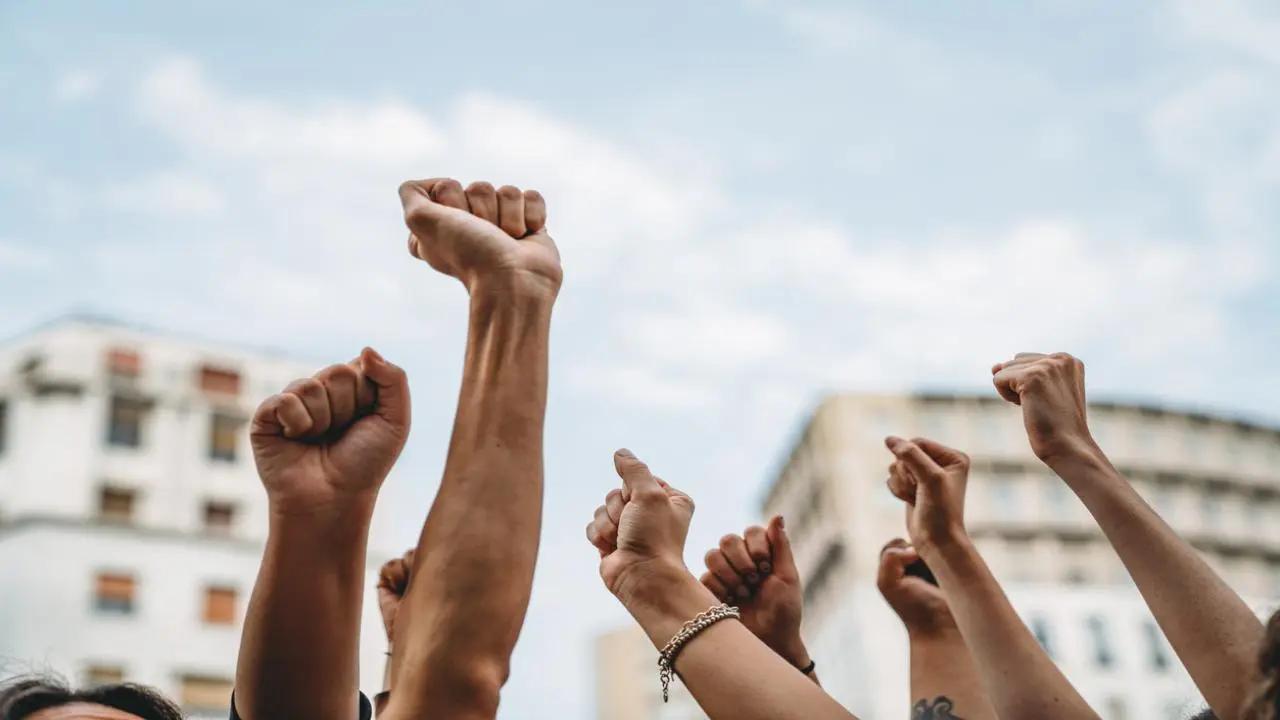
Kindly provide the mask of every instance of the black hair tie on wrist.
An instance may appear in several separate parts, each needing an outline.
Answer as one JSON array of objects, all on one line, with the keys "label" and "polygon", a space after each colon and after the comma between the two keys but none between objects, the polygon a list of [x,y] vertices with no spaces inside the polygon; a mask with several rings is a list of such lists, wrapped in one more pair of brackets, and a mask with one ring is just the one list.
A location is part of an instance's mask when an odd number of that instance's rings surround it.
[{"label": "black hair tie on wrist", "polygon": [[801,669],[802,674],[807,675],[805,676],[812,674],[816,667],[816,661],[812,660],[806,667]]}]

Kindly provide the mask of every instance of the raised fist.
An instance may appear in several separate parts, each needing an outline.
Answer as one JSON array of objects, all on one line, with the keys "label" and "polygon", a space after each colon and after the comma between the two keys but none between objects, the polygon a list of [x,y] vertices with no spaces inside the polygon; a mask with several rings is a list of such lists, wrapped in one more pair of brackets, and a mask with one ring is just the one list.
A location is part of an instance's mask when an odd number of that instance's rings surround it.
[{"label": "raised fist", "polygon": [[896,537],[882,548],[877,576],[877,586],[885,600],[899,617],[910,634],[916,636],[934,635],[943,631],[957,629],[945,597],[940,588],[922,577],[908,572],[908,568],[919,567],[923,564],[917,552],[904,540]]},{"label": "raised fist", "polygon": [[1003,398],[1022,407],[1025,427],[1034,453],[1045,462],[1083,452],[1093,451],[1096,447],[1087,425],[1083,362],[1065,353],[1047,355],[1035,353],[1019,353],[1012,360],[994,365],[992,369],[994,386]]},{"label": "raised fist", "polygon": [[623,488],[609,491],[604,505],[600,506],[586,529],[587,538],[598,550],[601,556],[600,573],[606,587],[626,604],[632,596],[653,589],[653,585],[670,579],[672,573],[688,572],[683,561],[683,550],[694,508],[692,499],[653,475],[647,465],[623,448],[614,454],[615,469],[623,481]]},{"label": "raised fist", "polygon": [[886,439],[886,445],[897,459],[890,465],[888,485],[891,492],[907,504],[907,528],[913,544],[920,549],[935,547],[956,541],[965,536],[964,505],[970,459],[963,453],[926,438],[916,438],[910,441],[891,436]]},{"label": "raised fist", "polygon": [[536,191],[506,186],[496,189],[488,182],[474,182],[464,190],[459,182],[449,177],[402,183],[399,190],[409,234],[409,250],[415,257],[425,260],[438,271],[458,278],[474,293],[478,284],[490,279],[532,282],[534,290],[556,293],[563,278],[558,250],[545,229],[547,214],[544,198]]},{"label": "raised fist", "polygon": [[256,411],[251,425],[251,438],[257,469],[275,509],[290,512],[310,512],[334,508],[357,496],[376,493],[404,446],[410,427],[409,390],[404,372],[367,347],[353,363],[329,366],[309,378],[292,382],[284,391],[265,400]]},{"label": "raised fist", "polygon": [[396,616],[401,602],[408,587],[416,549],[410,549],[402,556],[384,563],[380,570],[376,587],[380,611],[388,643],[393,639]]},{"label": "raised fist", "polygon": [[800,636],[803,607],[803,594],[801,582],[781,516],[774,516],[766,527],[754,526],[747,528],[741,536],[732,534],[723,537],[718,547],[708,551],[705,557],[707,572],[699,580],[722,601],[740,608],[741,622],[776,653],[801,669],[809,664],[809,658]]}]

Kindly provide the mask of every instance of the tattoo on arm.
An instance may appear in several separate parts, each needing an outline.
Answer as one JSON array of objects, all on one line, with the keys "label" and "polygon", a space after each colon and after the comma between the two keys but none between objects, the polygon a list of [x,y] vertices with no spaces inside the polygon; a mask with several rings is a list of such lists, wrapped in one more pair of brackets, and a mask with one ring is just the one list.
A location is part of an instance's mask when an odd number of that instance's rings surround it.
[{"label": "tattoo on arm", "polygon": [[916,702],[912,709],[911,720],[964,720],[959,716],[953,714],[953,701],[945,696],[938,696],[932,702],[922,699]]}]

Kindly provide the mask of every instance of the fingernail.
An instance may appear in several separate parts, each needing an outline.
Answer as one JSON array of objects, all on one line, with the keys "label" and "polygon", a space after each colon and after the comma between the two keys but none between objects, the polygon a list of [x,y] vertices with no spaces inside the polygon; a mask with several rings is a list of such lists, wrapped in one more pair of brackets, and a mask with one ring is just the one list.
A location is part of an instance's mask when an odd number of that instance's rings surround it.
[{"label": "fingernail", "polygon": [[385,359],[375,350],[371,347],[366,347],[364,351],[373,361],[379,364],[385,364]]},{"label": "fingernail", "polygon": [[619,448],[615,453],[615,455],[628,458],[635,457],[633,453],[629,449],[625,448]]},{"label": "fingernail", "polygon": [[885,438],[885,445],[890,448],[899,443],[902,442],[902,439],[896,436],[889,436]]},{"label": "fingernail", "polygon": [[759,568],[760,572],[766,574],[770,573],[772,568],[771,563],[764,561],[759,563]]},{"label": "fingernail", "polygon": [[778,515],[778,525],[779,529],[785,529],[785,517],[782,515]]}]

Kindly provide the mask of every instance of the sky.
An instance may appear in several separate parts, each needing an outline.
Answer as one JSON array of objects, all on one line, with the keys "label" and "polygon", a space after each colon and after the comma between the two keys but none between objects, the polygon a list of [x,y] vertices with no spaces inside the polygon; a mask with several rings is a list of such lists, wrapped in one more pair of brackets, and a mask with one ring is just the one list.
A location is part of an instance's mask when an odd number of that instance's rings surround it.
[{"label": "sky", "polygon": [[412,544],[439,477],[459,379],[465,318],[464,290],[408,257],[396,189],[400,180],[444,175],[540,189],[567,273],[554,320],[544,530],[534,599],[501,709],[501,718],[593,718],[591,638],[630,621],[601,585],[582,528],[615,480],[610,453],[626,445],[699,502],[687,552],[691,568],[718,537],[757,520],[763,491],[813,407],[832,391],[989,390],[989,365],[1020,350],[1070,351],[1087,361],[1092,396],[1144,400],[1280,423],[1280,322],[1280,9],[1263,1],[895,3],[741,0],[691,2],[255,3],[0,3],[0,337],[73,310],[201,337],[279,349],[318,365],[349,358],[367,343],[408,368],[415,400],[414,437],[382,495],[374,541],[389,553]]}]

